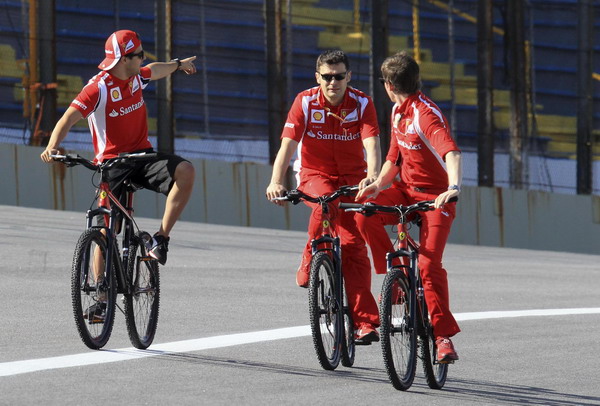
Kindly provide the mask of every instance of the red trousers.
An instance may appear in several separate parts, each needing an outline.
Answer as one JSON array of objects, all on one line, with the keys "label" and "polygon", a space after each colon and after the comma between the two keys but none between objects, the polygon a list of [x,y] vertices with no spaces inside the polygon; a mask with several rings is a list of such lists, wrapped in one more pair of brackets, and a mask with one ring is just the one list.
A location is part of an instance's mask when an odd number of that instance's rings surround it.
[{"label": "red trousers", "polygon": [[[353,197],[343,197],[329,204],[330,221],[334,235],[340,236],[342,252],[342,268],[345,281],[345,288],[355,327],[359,329],[360,323],[369,323],[375,327],[379,326],[379,314],[377,304],[371,292],[371,266],[366,245],[356,225],[355,218],[355,213],[345,212],[337,208],[339,201],[354,202]],[[358,184],[363,177],[359,176],[326,176],[322,173],[308,170],[303,168],[301,174],[301,180],[298,188],[305,193],[313,197],[331,194],[341,186]],[[311,256],[311,240],[320,236],[322,232],[322,220],[320,205],[306,202],[313,209],[308,226],[308,241],[303,253],[302,266],[309,267]]]},{"label": "red trousers", "polygon": [[[433,327],[435,336],[452,336],[458,333],[460,329],[450,310],[447,273],[442,264],[442,256],[456,212],[456,203],[449,203],[440,209],[420,213],[422,220],[419,238],[420,247],[418,263],[424,288],[425,297]],[[387,232],[384,226],[398,224],[398,215],[390,214],[378,214],[369,217],[358,215],[356,221],[360,231],[370,248],[376,273],[381,274],[386,274],[386,254],[395,250]],[[435,199],[439,193],[418,192],[410,188],[400,188],[392,187],[382,191],[375,199],[369,200],[379,205],[409,205],[419,201]]]}]

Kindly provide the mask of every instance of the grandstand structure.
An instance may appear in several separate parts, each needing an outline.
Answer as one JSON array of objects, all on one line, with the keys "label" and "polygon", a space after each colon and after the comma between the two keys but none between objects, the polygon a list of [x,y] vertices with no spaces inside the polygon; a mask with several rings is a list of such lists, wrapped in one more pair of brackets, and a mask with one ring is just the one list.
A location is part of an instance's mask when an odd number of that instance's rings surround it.
[{"label": "grandstand structure", "polygon": [[[173,75],[176,148],[184,155],[201,158],[266,162],[268,127],[264,0],[172,0],[173,24],[173,57],[197,56],[197,76]],[[418,50],[424,89],[452,120],[455,137],[464,151],[475,151],[477,146],[477,0],[453,0],[454,9],[448,12],[447,1],[427,0],[389,0],[389,52]],[[574,160],[576,152],[578,95],[577,90],[577,0],[527,0],[528,36],[532,74],[531,112],[529,119],[529,156],[548,160]],[[282,11],[286,84],[286,99],[289,105],[298,91],[314,85],[314,64],[317,56],[323,49],[340,48],[349,54],[353,73],[351,85],[372,94],[379,75],[370,68],[370,10],[368,1],[332,0],[280,0]],[[127,28],[139,32],[150,62],[156,54],[154,0],[92,2],[81,0],[55,0],[56,34],[57,106],[59,116],[88,79],[98,72],[97,64],[103,57],[103,43],[112,31]],[[28,96],[36,92],[29,87],[30,41],[28,1],[0,1],[0,142],[29,143],[36,116],[28,109]],[[506,42],[507,27],[502,0],[494,3],[494,121],[497,153],[507,152],[510,121],[510,85],[507,81]],[[600,161],[600,58],[595,58],[593,87],[594,159]],[[145,91],[151,133],[156,131],[157,105],[153,83]],[[593,50],[600,51],[600,6],[595,5]],[[72,137],[83,145],[87,135],[81,122],[82,135]]]}]

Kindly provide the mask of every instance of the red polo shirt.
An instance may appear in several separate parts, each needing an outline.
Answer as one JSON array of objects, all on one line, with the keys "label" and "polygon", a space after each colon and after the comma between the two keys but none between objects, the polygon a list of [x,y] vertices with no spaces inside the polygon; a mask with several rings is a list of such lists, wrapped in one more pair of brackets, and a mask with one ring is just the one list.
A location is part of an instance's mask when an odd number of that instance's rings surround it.
[{"label": "red polo shirt", "polygon": [[142,91],[150,81],[151,71],[148,67],[142,67],[139,74],[125,80],[119,79],[104,71],[100,72],[92,78],[70,105],[80,111],[83,117],[87,118],[93,141],[96,161],[102,161],[116,156],[120,153],[152,148],[151,144],[148,139],[147,114],[146,106],[142,95]]},{"label": "red polo shirt", "polygon": [[[322,94],[319,87],[314,87],[298,94],[289,112],[281,137],[287,137],[299,142],[298,149],[298,158],[294,164],[294,169],[301,173],[302,168],[320,171],[328,175],[352,175],[364,173],[367,167],[363,150],[363,140],[370,137],[379,136],[379,131],[375,109],[371,98],[362,92],[348,86],[341,105],[331,106]],[[333,115],[343,118],[343,122]]]},{"label": "red polo shirt", "polygon": [[460,151],[450,133],[448,122],[437,105],[421,92],[417,92],[404,101],[401,105],[395,104],[392,110],[391,120],[392,126],[390,146],[386,159],[401,167],[401,180],[409,186],[435,190],[445,190],[448,186],[448,179],[445,161],[445,155],[451,151]]}]

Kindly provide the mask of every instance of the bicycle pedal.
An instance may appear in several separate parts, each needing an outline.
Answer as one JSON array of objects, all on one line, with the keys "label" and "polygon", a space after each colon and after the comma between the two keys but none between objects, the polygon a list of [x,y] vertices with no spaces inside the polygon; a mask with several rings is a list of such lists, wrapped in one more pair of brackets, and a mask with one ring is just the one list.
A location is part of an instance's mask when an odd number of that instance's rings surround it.
[{"label": "bicycle pedal", "polygon": [[372,341],[368,341],[356,340],[354,341],[355,345],[366,346],[368,346],[372,344]]},{"label": "bicycle pedal", "polygon": [[143,256],[145,257],[140,257],[140,261],[156,261],[156,259],[152,257],[148,256]]},{"label": "bicycle pedal", "polygon": [[104,318],[101,318],[95,317],[91,320],[88,320],[88,324],[103,324],[105,322]]}]

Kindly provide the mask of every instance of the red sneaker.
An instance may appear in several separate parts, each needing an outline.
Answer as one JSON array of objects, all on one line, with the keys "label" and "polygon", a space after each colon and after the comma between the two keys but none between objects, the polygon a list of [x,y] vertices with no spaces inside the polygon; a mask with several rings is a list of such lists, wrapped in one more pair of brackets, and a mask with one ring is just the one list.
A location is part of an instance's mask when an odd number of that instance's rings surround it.
[{"label": "red sneaker", "polygon": [[297,270],[296,277],[296,282],[298,286],[304,288],[308,288],[310,275],[310,272],[306,272],[302,269],[301,268]]},{"label": "red sneaker", "polygon": [[308,288],[310,276],[310,258],[307,262],[303,258],[301,263],[296,273],[296,282],[298,286],[304,288]]},{"label": "red sneaker", "polygon": [[452,342],[449,337],[437,337],[436,341],[437,351],[437,362],[442,363],[452,363],[459,359],[458,355],[455,350]]},{"label": "red sneaker", "polygon": [[379,342],[379,334],[373,325],[366,323],[361,323],[358,328],[355,332],[355,345],[369,345],[373,342]]}]

